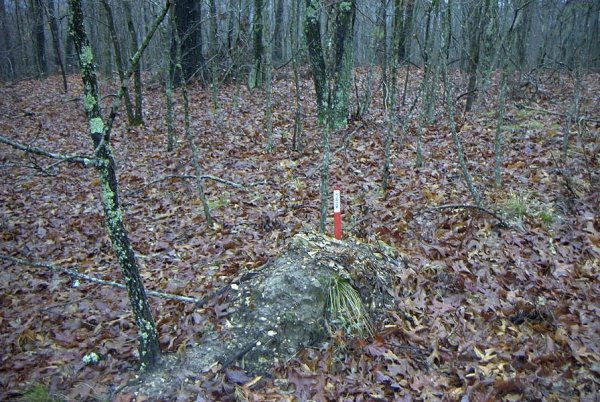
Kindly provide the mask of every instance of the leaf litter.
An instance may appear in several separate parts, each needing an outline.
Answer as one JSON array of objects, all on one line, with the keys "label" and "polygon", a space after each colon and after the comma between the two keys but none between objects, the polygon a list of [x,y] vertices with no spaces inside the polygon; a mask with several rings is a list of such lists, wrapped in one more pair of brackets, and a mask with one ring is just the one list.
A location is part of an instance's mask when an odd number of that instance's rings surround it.
[{"label": "leaf litter", "polygon": [[[600,390],[600,247],[598,127],[599,105],[593,101],[599,87],[598,74],[586,75],[581,104],[582,115],[591,116],[580,135],[573,135],[567,164],[560,159],[564,120],[572,89],[547,80],[536,96],[515,95],[507,105],[502,190],[493,189],[495,114],[484,110],[460,118],[461,136],[470,168],[489,208],[503,214],[511,226],[503,230],[490,216],[470,209],[431,209],[440,204],[470,204],[442,108],[423,134],[424,166],[414,168],[416,149],[411,135],[402,143],[394,143],[390,187],[386,197],[379,191],[384,130],[381,99],[374,97],[370,114],[332,135],[331,184],[342,188],[345,232],[369,242],[382,241],[410,256],[395,293],[399,308],[389,312],[372,339],[350,338],[339,332],[321,347],[302,349],[294,359],[274,368],[272,378],[251,379],[235,367],[225,372],[179,373],[189,381],[172,399],[267,400],[470,400],[595,399]],[[145,185],[162,176],[192,174],[188,147],[181,140],[172,154],[166,152],[165,110],[159,86],[151,84],[145,90],[145,127],[129,128],[120,120],[112,136],[128,230],[148,289],[202,298],[276,257],[294,234],[317,227],[319,208],[319,133],[310,81],[303,81],[304,152],[291,152],[294,112],[287,104],[294,85],[283,79],[274,81],[275,149],[266,153],[262,93],[243,90],[237,99],[234,87],[221,87],[219,112],[210,111],[210,93],[202,87],[190,87],[193,129],[205,172],[246,186],[244,191],[206,179],[206,191],[216,224],[208,229],[192,182],[175,178]],[[115,396],[115,400],[132,401],[134,396],[113,393],[135,378],[137,352],[135,329],[125,293],[118,289],[76,282],[52,272],[2,262],[0,309],[0,398],[11,398],[40,383],[60,399],[91,400]],[[63,164],[42,173],[30,166],[50,166],[48,161],[2,146],[0,152],[2,175],[0,215],[2,253],[52,263],[107,280],[122,280],[106,234],[94,170]],[[78,76],[71,76],[71,93],[62,95],[58,78],[3,84],[0,123],[4,136],[56,152],[86,154],[90,150]],[[217,302],[200,309],[173,301],[151,299],[163,350],[181,354],[185,347],[199,342],[203,331],[219,326],[216,315],[227,310]],[[420,72],[413,69],[407,100],[416,94]],[[176,127],[183,127],[180,99],[176,99]],[[83,358],[93,352],[100,357],[96,364],[84,364]],[[493,84],[485,101],[492,106],[498,90]],[[111,84],[103,82],[102,91],[111,94]]]}]

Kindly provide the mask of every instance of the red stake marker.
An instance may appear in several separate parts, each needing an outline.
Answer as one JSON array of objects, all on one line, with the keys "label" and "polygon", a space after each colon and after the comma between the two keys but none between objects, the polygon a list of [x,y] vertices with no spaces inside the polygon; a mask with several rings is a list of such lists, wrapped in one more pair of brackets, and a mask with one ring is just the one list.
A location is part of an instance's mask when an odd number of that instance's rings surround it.
[{"label": "red stake marker", "polygon": [[340,240],[342,239],[342,226],[341,211],[340,190],[336,188],[333,192],[333,196],[334,218],[334,235],[335,239]]}]

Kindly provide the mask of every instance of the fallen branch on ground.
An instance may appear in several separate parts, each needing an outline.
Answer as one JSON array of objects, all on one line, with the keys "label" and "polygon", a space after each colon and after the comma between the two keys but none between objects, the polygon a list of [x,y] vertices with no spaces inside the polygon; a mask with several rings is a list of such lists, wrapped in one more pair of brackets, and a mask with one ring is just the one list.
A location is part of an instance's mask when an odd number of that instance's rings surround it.
[{"label": "fallen branch on ground", "polygon": [[83,155],[66,155],[47,151],[41,148],[31,146],[20,143],[2,135],[0,135],[0,142],[8,145],[14,148],[24,151],[28,153],[47,157],[67,162],[72,162],[81,164],[87,167],[91,166],[95,166],[97,162],[96,158],[91,157]]},{"label": "fallen branch on ground", "polygon": [[[117,282],[100,279],[92,276],[80,273],[71,269],[59,267],[48,263],[26,260],[6,255],[0,253],[0,259],[28,266],[45,268],[55,272],[63,273],[71,277],[103,285],[113,286],[122,289],[127,289],[125,285]],[[202,305],[207,301],[192,297],[169,294],[150,290],[146,290],[146,294],[149,296],[188,303],[194,303],[198,305]]]},{"label": "fallen branch on ground", "polygon": [[[143,189],[159,182],[171,179],[180,179],[184,180],[189,179],[194,179],[197,177],[194,175],[180,175],[175,174],[171,175],[167,175],[151,181],[145,184],[139,188],[131,191],[126,194],[129,195],[135,194],[143,190]],[[224,179],[215,176],[209,175],[201,175],[200,179],[212,180],[221,183],[237,188],[242,189],[246,189],[243,185]]]},{"label": "fallen branch on ground", "polygon": [[[527,106],[525,105],[519,105],[518,107],[523,109],[554,115],[564,117],[569,117],[569,115],[564,113],[557,112],[541,108]],[[579,115],[578,120],[598,123],[600,120],[589,117],[584,116],[580,116]]]},{"label": "fallen branch on ground", "polygon": [[508,228],[508,224],[496,213],[483,207],[475,205],[465,204],[445,204],[447,205],[442,205],[429,208],[424,211],[429,211],[447,209],[473,209],[478,210],[487,214],[493,217],[498,220],[499,226],[504,228]]}]

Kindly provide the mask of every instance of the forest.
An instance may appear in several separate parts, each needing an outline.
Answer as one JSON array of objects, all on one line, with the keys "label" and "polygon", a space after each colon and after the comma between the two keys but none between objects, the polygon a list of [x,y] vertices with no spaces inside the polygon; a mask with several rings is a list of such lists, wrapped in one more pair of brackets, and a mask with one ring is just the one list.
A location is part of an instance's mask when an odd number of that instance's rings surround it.
[{"label": "forest", "polygon": [[0,399],[23,401],[379,401],[598,400],[600,396],[600,1],[591,0],[0,0]]}]

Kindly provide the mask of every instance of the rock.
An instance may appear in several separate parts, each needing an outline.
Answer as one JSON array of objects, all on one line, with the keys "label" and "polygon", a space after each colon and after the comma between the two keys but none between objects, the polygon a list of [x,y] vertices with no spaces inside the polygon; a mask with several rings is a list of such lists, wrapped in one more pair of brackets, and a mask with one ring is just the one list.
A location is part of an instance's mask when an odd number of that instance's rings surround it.
[{"label": "rock", "polygon": [[188,349],[180,364],[185,365],[180,369],[188,372],[201,373],[216,366],[225,367],[236,364],[251,374],[263,374],[268,372],[274,364],[286,361],[294,356],[302,347],[316,345],[328,339],[331,328],[339,328],[343,324],[331,317],[328,298],[333,285],[343,283],[360,297],[368,323],[374,323],[382,319],[388,310],[394,308],[393,290],[397,274],[401,268],[401,258],[389,247],[382,243],[368,245],[352,239],[339,241],[321,234],[310,233],[296,235],[287,251],[272,262],[232,284],[222,293],[218,302],[222,323],[219,332],[204,334],[201,344]]}]

